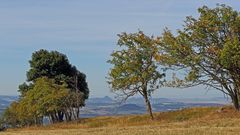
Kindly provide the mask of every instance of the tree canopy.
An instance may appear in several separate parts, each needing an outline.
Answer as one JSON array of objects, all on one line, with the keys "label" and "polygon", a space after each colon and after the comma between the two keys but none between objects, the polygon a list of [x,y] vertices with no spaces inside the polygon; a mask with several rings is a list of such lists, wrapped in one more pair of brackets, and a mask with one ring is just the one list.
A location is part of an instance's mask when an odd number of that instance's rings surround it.
[{"label": "tree canopy", "polygon": [[[76,67],[71,65],[66,55],[56,51],[49,51],[42,49],[38,51],[37,51],[32,54],[32,58],[29,62],[30,64],[30,68],[28,72],[27,70],[27,81],[29,82],[33,82],[37,79],[41,77],[47,77],[51,79],[54,79],[57,83],[61,84],[62,82],[66,82],[70,90],[74,91],[78,90],[79,92],[83,93],[85,99],[87,99],[89,95],[88,85],[87,84],[86,79],[86,75],[78,71]],[[19,86],[21,87],[19,88],[20,92],[23,91],[28,88],[25,84]],[[23,87],[25,88],[20,88]]]},{"label": "tree canopy", "polygon": [[158,60],[162,65],[166,65],[174,69],[184,69],[187,73],[184,80],[175,79],[175,84],[185,87],[189,87],[197,85],[205,85],[217,89],[230,96],[234,104],[235,108],[239,110],[240,76],[240,72],[239,61],[240,57],[239,53],[240,45],[240,17],[238,12],[229,7],[225,5],[219,5],[215,8],[209,8],[205,5],[197,10],[200,14],[199,18],[187,17],[183,30],[178,30],[176,34],[173,34],[170,30],[166,29],[162,36],[160,38],[159,46],[161,49],[161,53],[159,53]]}]

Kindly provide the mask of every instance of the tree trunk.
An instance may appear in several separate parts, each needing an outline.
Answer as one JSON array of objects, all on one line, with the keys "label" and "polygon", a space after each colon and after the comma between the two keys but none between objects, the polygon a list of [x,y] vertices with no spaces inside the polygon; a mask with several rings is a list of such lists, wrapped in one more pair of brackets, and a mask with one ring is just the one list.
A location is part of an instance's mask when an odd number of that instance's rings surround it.
[{"label": "tree trunk", "polygon": [[51,115],[51,118],[52,124],[56,122],[56,118],[53,112]]},{"label": "tree trunk", "polygon": [[77,118],[76,110],[73,106],[71,110],[72,110],[72,115],[74,120],[78,119]]},{"label": "tree trunk", "polygon": [[60,111],[56,112],[58,113],[58,122],[62,122],[63,121],[64,113]]},{"label": "tree trunk", "polygon": [[231,96],[234,107],[238,112],[240,110],[239,105],[239,101],[238,96],[239,95],[235,94]]},{"label": "tree trunk", "polygon": [[67,108],[65,111],[65,117],[66,121],[71,121],[71,115],[69,111],[68,110]]},{"label": "tree trunk", "polygon": [[145,87],[143,90],[143,97],[144,97],[147,110],[152,120],[154,119],[154,116],[153,116],[151,104],[148,98],[147,91],[147,90]]},{"label": "tree trunk", "polygon": [[77,119],[79,119],[80,115],[80,108],[81,107],[77,106]]},{"label": "tree trunk", "polygon": [[50,123],[53,124],[53,119],[51,115],[49,114],[48,118]]}]

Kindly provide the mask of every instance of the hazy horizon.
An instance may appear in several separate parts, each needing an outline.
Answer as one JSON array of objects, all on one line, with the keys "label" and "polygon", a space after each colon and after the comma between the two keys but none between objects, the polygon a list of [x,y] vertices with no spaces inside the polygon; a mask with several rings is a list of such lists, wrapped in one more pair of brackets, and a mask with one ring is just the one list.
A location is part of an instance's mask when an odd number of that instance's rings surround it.
[{"label": "hazy horizon", "polygon": [[[67,55],[71,64],[75,65],[80,71],[86,74],[90,92],[90,97],[115,96],[111,92],[105,78],[111,66],[106,62],[110,57],[111,52],[116,48],[117,34],[123,32],[136,32],[140,29],[149,35],[160,35],[163,29],[167,27],[171,30],[181,29],[186,16],[198,17],[197,8],[206,5],[210,7],[215,7],[217,3],[222,4],[226,4],[232,7],[236,10],[240,11],[240,5],[238,0],[218,0],[210,1],[198,0],[200,1],[188,0],[183,1],[175,0],[153,0],[149,1],[145,0],[123,0],[119,1],[115,0],[104,0],[100,1],[96,0],[87,1],[71,0],[43,0],[39,1],[35,0],[22,0],[20,1],[14,0],[12,1],[0,1],[0,30],[0,39],[1,43],[0,58],[2,62],[0,73],[0,95],[18,95],[17,89],[19,84],[23,83],[26,79],[26,72],[29,68],[28,62],[31,58],[31,54],[39,49],[56,50]],[[207,94],[204,86],[199,86],[184,90],[169,88],[161,88],[152,97],[180,98],[189,97],[195,98],[204,97],[222,97],[222,93],[212,89]]]}]

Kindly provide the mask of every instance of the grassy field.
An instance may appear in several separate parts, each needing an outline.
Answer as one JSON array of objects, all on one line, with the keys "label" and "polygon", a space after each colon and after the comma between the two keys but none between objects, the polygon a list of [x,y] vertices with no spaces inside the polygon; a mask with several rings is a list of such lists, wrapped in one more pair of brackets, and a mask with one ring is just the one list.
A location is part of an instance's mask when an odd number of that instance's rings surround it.
[{"label": "grassy field", "polygon": [[229,107],[220,108],[218,107],[206,107],[202,108],[197,108],[185,109],[178,111],[155,113],[155,120],[151,121],[147,115],[134,115],[122,116],[104,117],[100,117],[84,119],[77,121],[69,123],[61,123],[47,126],[43,127],[32,127],[20,129],[9,129],[8,131],[0,133],[0,135],[65,135],[121,135],[185,135],[240,135],[240,112],[236,112],[233,108]]}]

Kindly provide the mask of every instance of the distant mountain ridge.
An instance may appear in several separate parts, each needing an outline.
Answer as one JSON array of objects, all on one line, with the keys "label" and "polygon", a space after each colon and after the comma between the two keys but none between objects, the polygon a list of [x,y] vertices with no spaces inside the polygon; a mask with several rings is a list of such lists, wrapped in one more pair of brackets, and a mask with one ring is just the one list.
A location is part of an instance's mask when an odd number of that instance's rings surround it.
[{"label": "distant mountain ridge", "polygon": [[102,97],[90,98],[86,101],[89,103],[97,103],[95,102],[100,103],[112,103],[115,101],[113,99],[108,96],[104,96],[106,97]]}]

